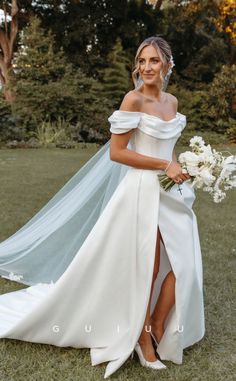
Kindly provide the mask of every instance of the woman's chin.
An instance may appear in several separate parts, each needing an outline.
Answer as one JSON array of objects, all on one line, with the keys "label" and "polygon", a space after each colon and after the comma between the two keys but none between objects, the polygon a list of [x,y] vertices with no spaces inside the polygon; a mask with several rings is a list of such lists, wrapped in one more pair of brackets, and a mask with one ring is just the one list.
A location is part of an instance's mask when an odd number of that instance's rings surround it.
[{"label": "woman's chin", "polygon": [[145,85],[157,85],[157,80],[156,82],[153,78],[147,79],[147,78],[143,80],[143,81]]}]

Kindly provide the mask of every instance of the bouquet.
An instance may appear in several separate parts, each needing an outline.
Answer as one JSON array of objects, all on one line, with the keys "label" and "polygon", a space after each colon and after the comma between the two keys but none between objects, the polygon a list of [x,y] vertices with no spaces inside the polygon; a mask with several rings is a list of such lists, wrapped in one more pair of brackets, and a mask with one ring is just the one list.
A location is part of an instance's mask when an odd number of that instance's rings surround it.
[{"label": "bouquet", "polygon": [[[183,173],[187,173],[190,175],[190,179],[188,180],[193,188],[201,188],[213,197],[214,202],[219,203],[226,197],[226,190],[236,187],[236,176],[232,174],[236,169],[236,155],[232,155],[229,151],[230,156],[223,156],[223,151],[219,152],[212,148],[209,143],[207,146],[201,136],[195,136],[190,139],[190,143],[191,151],[186,151],[180,154],[178,160],[182,168]],[[171,189],[176,183],[166,175],[159,175],[161,186],[167,191]]]}]

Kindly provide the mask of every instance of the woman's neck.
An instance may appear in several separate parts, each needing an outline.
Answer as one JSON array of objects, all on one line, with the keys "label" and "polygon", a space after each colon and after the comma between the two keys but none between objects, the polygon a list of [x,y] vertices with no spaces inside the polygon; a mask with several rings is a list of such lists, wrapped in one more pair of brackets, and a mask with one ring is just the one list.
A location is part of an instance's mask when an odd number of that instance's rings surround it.
[{"label": "woman's neck", "polygon": [[160,88],[156,85],[145,85],[145,83],[140,89],[140,93],[141,91],[142,95],[148,98],[152,98],[154,100],[161,101],[162,97],[163,97],[163,93]]}]

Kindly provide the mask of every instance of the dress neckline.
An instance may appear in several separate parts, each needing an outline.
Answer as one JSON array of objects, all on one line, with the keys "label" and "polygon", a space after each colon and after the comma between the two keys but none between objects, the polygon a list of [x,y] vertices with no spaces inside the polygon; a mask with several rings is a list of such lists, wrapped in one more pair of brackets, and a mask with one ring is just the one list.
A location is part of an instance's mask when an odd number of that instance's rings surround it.
[{"label": "dress neckline", "polygon": [[156,115],[149,114],[144,112],[134,111],[130,111],[116,110],[122,113],[136,114],[140,114],[148,117],[158,119],[165,123],[166,123],[170,122],[176,119],[178,115],[182,115],[184,116],[186,115],[179,113],[181,112],[176,112],[175,118],[174,116],[173,118],[169,120],[165,120],[160,117]]},{"label": "dress neckline", "polygon": [[140,113],[149,117],[151,117],[156,118],[162,121],[163,122],[170,122],[176,119],[178,114],[180,113],[176,112],[175,117],[173,117],[173,118],[169,120],[165,120],[162,118],[156,115],[148,114],[149,113],[140,112]]}]

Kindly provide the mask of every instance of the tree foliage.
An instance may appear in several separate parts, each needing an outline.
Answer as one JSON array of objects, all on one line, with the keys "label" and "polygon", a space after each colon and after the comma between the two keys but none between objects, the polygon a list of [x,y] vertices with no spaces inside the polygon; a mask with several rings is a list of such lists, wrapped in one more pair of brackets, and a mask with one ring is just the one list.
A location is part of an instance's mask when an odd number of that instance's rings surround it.
[{"label": "tree foliage", "polygon": [[107,98],[112,100],[113,107],[118,107],[125,93],[132,87],[131,82],[131,78],[129,65],[130,63],[126,56],[122,46],[121,39],[118,37],[114,46],[111,50],[108,55],[108,67],[101,71],[101,80],[103,84],[103,88],[104,94]]},{"label": "tree foliage", "polygon": [[[80,131],[86,140],[92,136],[92,131],[97,130],[109,137],[108,125],[104,121],[104,117],[111,110],[118,107],[124,93],[132,87],[131,72],[134,56],[139,45],[144,38],[158,34],[165,38],[171,44],[175,65],[169,87],[170,91],[174,90],[176,96],[185,99],[192,109],[180,102],[181,107],[186,110],[188,119],[192,126],[203,128],[211,126],[219,130],[216,122],[222,126],[224,131],[230,126],[228,113],[218,115],[217,108],[224,100],[223,87],[228,86],[226,76],[230,76],[235,58],[235,34],[233,17],[235,11],[232,0],[165,0],[161,1],[149,0],[34,0],[17,0],[18,8],[17,19],[20,32],[13,45],[15,50],[14,68],[11,85],[17,97],[12,107],[18,122],[20,118],[27,131],[34,130],[37,121],[47,118],[54,122],[59,116],[71,120],[75,131]],[[29,22],[33,15],[42,22],[33,30]],[[4,27],[10,37],[11,21],[9,17]],[[3,2],[11,5],[11,0]],[[210,94],[214,88],[214,97]],[[12,58],[8,70],[13,62]],[[191,93],[191,102],[188,102]]]},{"label": "tree foliage", "polygon": [[[67,63],[63,50],[55,52],[53,35],[49,30],[46,34],[40,24],[40,20],[34,17],[22,35],[21,45],[22,47],[16,56],[14,64],[14,73],[12,73],[11,86],[17,96],[12,107],[15,115],[19,116],[27,132],[34,131],[37,125],[45,120],[54,122],[61,118],[81,127],[79,130],[88,131],[91,126],[98,130],[100,129],[101,115],[109,106],[109,102],[99,93],[101,88],[96,80],[92,78],[88,78],[79,68],[75,69],[71,64]],[[96,104],[98,108],[97,113],[91,113]],[[98,107],[98,102],[103,104]]]},{"label": "tree foliage", "polygon": [[210,108],[209,112],[217,122],[217,126],[218,130],[226,130],[229,126],[227,122],[231,119],[231,123],[236,122],[236,95],[235,91],[236,87],[236,65],[223,65],[220,72],[216,74],[210,88],[209,95],[209,104]]}]

